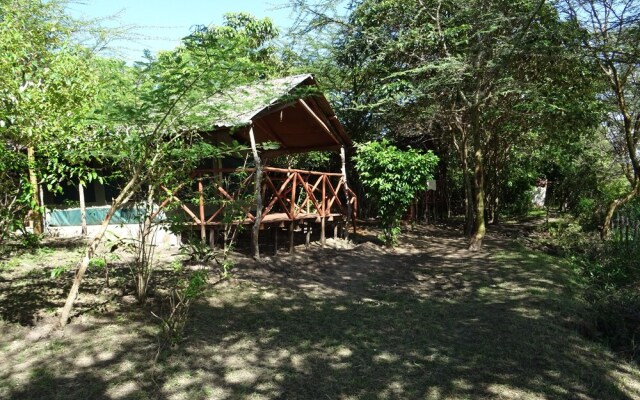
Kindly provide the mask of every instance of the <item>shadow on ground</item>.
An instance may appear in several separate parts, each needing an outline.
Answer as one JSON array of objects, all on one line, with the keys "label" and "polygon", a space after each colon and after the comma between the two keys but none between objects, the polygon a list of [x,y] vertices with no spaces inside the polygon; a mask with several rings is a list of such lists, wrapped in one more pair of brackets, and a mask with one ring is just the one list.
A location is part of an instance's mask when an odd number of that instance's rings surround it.
[{"label": "shadow on ground", "polygon": [[406,245],[391,252],[365,241],[351,249],[299,250],[296,254],[258,263],[240,259],[235,278],[196,306],[186,341],[162,362],[154,364],[156,327],[144,310],[123,312],[119,308],[80,318],[62,335],[30,343],[21,336],[28,328],[5,324],[2,333],[2,352],[8,362],[0,370],[0,395],[10,398],[93,398],[224,399],[247,398],[278,399],[383,399],[425,398],[430,399],[502,398],[509,399],[631,399],[640,397],[639,371],[575,332],[583,307],[574,298],[575,285],[552,257],[515,247],[506,239],[491,237],[484,252],[470,254],[454,229],[418,228],[404,237]]}]

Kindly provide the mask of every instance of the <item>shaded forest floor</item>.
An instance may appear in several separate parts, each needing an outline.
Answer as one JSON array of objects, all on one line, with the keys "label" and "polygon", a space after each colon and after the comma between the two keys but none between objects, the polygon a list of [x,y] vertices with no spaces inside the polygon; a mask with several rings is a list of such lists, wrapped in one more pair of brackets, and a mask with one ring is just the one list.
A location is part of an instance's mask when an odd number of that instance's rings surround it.
[{"label": "shaded forest floor", "polygon": [[[587,314],[572,275],[559,259],[518,245],[512,237],[514,230],[490,233],[483,252],[469,253],[457,228],[419,226],[403,234],[400,247],[390,250],[375,245],[375,229],[361,231],[354,244],[331,240],[327,249],[299,247],[296,254],[269,258],[259,263],[238,255],[233,279],[212,288],[194,308],[185,341],[168,356],[154,364],[159,326],[150,309],[132,303],[125,284],[128,279],[126,266],[115,263],[111,269],[110,288],[105,288],[104,272],[90,272],[80,297],[76,316],[64,332],[51,330],[57,308],[62,305],[72,273],[65,273],[58,279],[50,278],[53,269],[78,259],[78,242],[53,243],[33,255],[26,254],[3,261],[0,277],[0,398],[79,399],[83,398],[198,399],[408,399],[413,398],[436,399],[633,399],[640,398],[640,369],[580,335]],[[161,255],[164,264],[155,277],[158,293],[172,282],[171,263],[178,249],[167,249]]]}]

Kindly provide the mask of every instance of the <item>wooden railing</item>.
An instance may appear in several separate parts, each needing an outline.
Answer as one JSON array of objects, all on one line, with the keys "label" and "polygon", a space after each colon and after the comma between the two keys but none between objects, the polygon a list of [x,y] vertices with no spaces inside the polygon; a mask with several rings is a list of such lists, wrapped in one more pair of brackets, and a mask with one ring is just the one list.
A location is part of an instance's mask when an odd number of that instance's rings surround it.
[{"label": "wooden railing", "polygon": [[[355,229],[355,217],[357,213],[357,199],[355,193],[346,187],[343,175],[339,173],[333,173],[266,167],[263,170],[261,190],[263,202],[261,223],[271,223],[326,218],[330,220],[338,216],[346,220],[348,215]],[[183,185],[173,190],[163,188],[168,196],[159,207],[163,210],[170,203],[177,204],[185,213],[189,224],[200,226],[203,231],[208,226],[215,226],[232,223],[250,224],[255,222],[256,208],[254,197],[255,189],[255,168],[243,169],[198,169],[192,176],[195,185],[190,191]],[[189,202],[184,201],[184,196],[189,196]]]}]

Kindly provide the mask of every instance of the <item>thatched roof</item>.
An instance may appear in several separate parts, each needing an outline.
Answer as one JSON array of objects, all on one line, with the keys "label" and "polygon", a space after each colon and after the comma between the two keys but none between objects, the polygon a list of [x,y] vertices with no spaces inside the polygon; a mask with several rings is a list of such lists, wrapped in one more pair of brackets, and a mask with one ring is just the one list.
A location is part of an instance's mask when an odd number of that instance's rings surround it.
[{"label": "thatched roof", "polygon": [[316,150],[335,150],[342,146],[350,146],[352,143],[327,100],[320,91],[312,74],[304,74],[257,82],[253,85],[236,88],[215,99],[216,103],[224,103],[225,107],[221,111],[224,116],[214,124],[214,132],[231,132],[235,137],[248,142],[249,127],[253,126],[257,143],[278,142],[279,149],[265,152],[272,154],[298,153]]}]

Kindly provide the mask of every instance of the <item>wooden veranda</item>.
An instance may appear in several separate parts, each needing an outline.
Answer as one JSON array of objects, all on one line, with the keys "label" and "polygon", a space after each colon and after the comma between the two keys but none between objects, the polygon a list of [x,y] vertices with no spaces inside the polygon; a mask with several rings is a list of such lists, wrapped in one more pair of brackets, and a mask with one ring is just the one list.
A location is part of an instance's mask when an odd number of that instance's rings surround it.
[{"label": "wooden veranda", "polygon": [[188,196],[193,194],[197,195],[197,204],[184,203],[180,188],[172,191],[164,187],[167,196],[159,209],[163,209],[170,204],[177,205],[185,214],[185,225],[198,229],[202,240],[214,244],[217,231],[230,224],[254,225],[257,221],[260,230],[271,225],[288,228],[290,234],[304,226],[308,244],[311,223],[320,223],[320,239],[324,244],[326,223],[331,222],[335,228],[348,229],[347,223],[356,232],[357,197],[348,187],[343,173],[336,173],[264,167],[262,171],[261,196],[263,206],[258,214],[254,201],[242,201],[253,194],[251,183],[255,180],[256,168],[228,169],[202,169],[194,172],[193,178],[197,185],[190,193],[185,187],[183,195]]},{"label": "wooden veranda", "polygon": [[[202,134],[216,144],[236,140],[250,146],[251,152],[246,155],[252,168],[223,168],[224,160],[217,159],[213,168],[201,168],[193,173],[191,187],[165,188],[167,196],[160,208],[174,204],[185,213],[186,224],[199,230],[202,242],[213,241],[217,231],[230,226],[251,225],[253,256],[259,259],[259,234],[267,226],[282,226],[288,228],[290,237],[290,249],[293,250],[294,231],[304,227],[309,241],[310,224],[319,224],[320,240],[324,245],[326,222],[332,222],[335,231],[350,224],[355,229],[357,198],[349,188],[347,182],[345,149],[353,145],[312,75],[304,74],[259,82],[250,86],[238,88],[217,99],[225,104],[222,120],[213,124],[211,131]],[[322,172],[277,168],[265,166],[273,158],[283,155],[309,152],[311,151],[340,151],[342,163],[341,172]],[[277,146],[263,146],[274,142]]]}]

